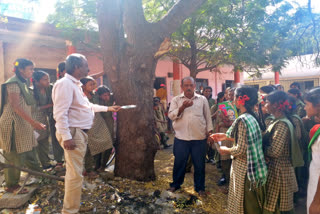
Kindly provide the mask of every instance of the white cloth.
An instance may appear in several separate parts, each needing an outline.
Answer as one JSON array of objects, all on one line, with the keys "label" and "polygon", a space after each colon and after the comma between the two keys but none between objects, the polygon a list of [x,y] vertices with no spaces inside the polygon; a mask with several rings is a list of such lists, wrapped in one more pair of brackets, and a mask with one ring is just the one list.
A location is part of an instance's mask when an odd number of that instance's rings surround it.
[{"label": "white cloth", "polygon": [[184,101],[189,100],[188,98],[184,96],[184,92],[183,94],[177,96],[172,99],[168,115],[173,122],[173,128],[176,134],[176,138],[187,141],[196,140],[203,140],[207,138],[207,133],[213,130],[211,115],[208,100],[203,96],[195,93],[191,100],[193,101],[193,105],[187,108],[178,116],[179,109],[183,104]]},{"label": "white cloth", "polygon": [[307,213],[309,214],[309,208],[313,200],[317,189],[320,173],[320,137],[318,137],[314,144],[313,144],[311,148],[312,150],[312,160],[310,164],[309,171],[309,181],[308,185],[307,202]]},{"label": "white cloth", "polygon": [[64,141],[72,139],[69,127],[73,127],[83,129],[90,129],[93,123],[94,116],[94,112],[104,112],[108,111],[108,107],[94,104],[90,103],[88,99],[83,92],[81,86],[82,86],[81,82],[72,76],[67,73],[64,77],[56,82],[53,88],[52,96],[53,102],[53,110],[54,118],[56,122],[56,127],[57,131],[61,136]]}]

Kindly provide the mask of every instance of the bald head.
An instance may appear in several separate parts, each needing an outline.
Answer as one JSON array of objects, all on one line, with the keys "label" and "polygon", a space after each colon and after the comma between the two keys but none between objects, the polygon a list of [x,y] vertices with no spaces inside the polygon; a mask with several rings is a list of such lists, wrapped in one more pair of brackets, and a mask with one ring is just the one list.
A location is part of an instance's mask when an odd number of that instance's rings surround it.
[{"label": "bald head", "polygon": [[187,76],[189,77],[184,77],[181,81],[181,85],[182,87],[184,83],[187,79],[188,80],[192,81],[193,84],[195,84],[195,81],[193,77]]}]

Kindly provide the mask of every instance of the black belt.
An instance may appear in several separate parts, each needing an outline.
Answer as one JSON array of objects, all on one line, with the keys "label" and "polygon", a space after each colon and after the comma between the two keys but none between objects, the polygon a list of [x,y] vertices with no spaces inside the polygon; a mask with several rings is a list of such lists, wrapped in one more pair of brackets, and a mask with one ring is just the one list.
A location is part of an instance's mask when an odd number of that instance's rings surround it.
[{"label": "black belt", "polygon": [[89,130],[90,129],[82,129],[83,132],[87,133]]}]

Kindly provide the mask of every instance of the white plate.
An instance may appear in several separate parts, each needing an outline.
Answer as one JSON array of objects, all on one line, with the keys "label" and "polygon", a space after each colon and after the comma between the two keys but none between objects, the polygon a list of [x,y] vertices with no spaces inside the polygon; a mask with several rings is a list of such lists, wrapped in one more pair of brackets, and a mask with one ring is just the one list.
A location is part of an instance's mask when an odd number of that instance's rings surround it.
[{"label": "white plate", "polygon": [[130,109],[138,107],[135,105],[124,105],[126,106],[122,106],[121,109]]}]

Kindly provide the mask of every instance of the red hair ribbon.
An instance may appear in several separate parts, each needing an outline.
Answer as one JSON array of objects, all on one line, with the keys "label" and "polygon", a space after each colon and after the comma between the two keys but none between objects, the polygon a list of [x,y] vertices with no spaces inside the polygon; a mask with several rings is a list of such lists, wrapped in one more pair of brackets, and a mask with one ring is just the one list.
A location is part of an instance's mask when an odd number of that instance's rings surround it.
[{"label": "red hair ribbon", "polygon": [[261,104],[264,105],[265,103],[264,98],[265,100],[265,96],[261,94],[260,96],[261,98]]},{"label": "red hair ribbon", "polygon": [[251,99],[246,95],[242,96],[239,96],[238,99],[238,105],[245,105],[246,100],[247,101]]},{"label": "red hair ribbon", "polygon": [[283,111],[286,109],[287,105],[290,110],[290,106],[292,108],[289,103],[287,100],[285,102],[279,103],[279,105],[278,109],[282,111]]}]

